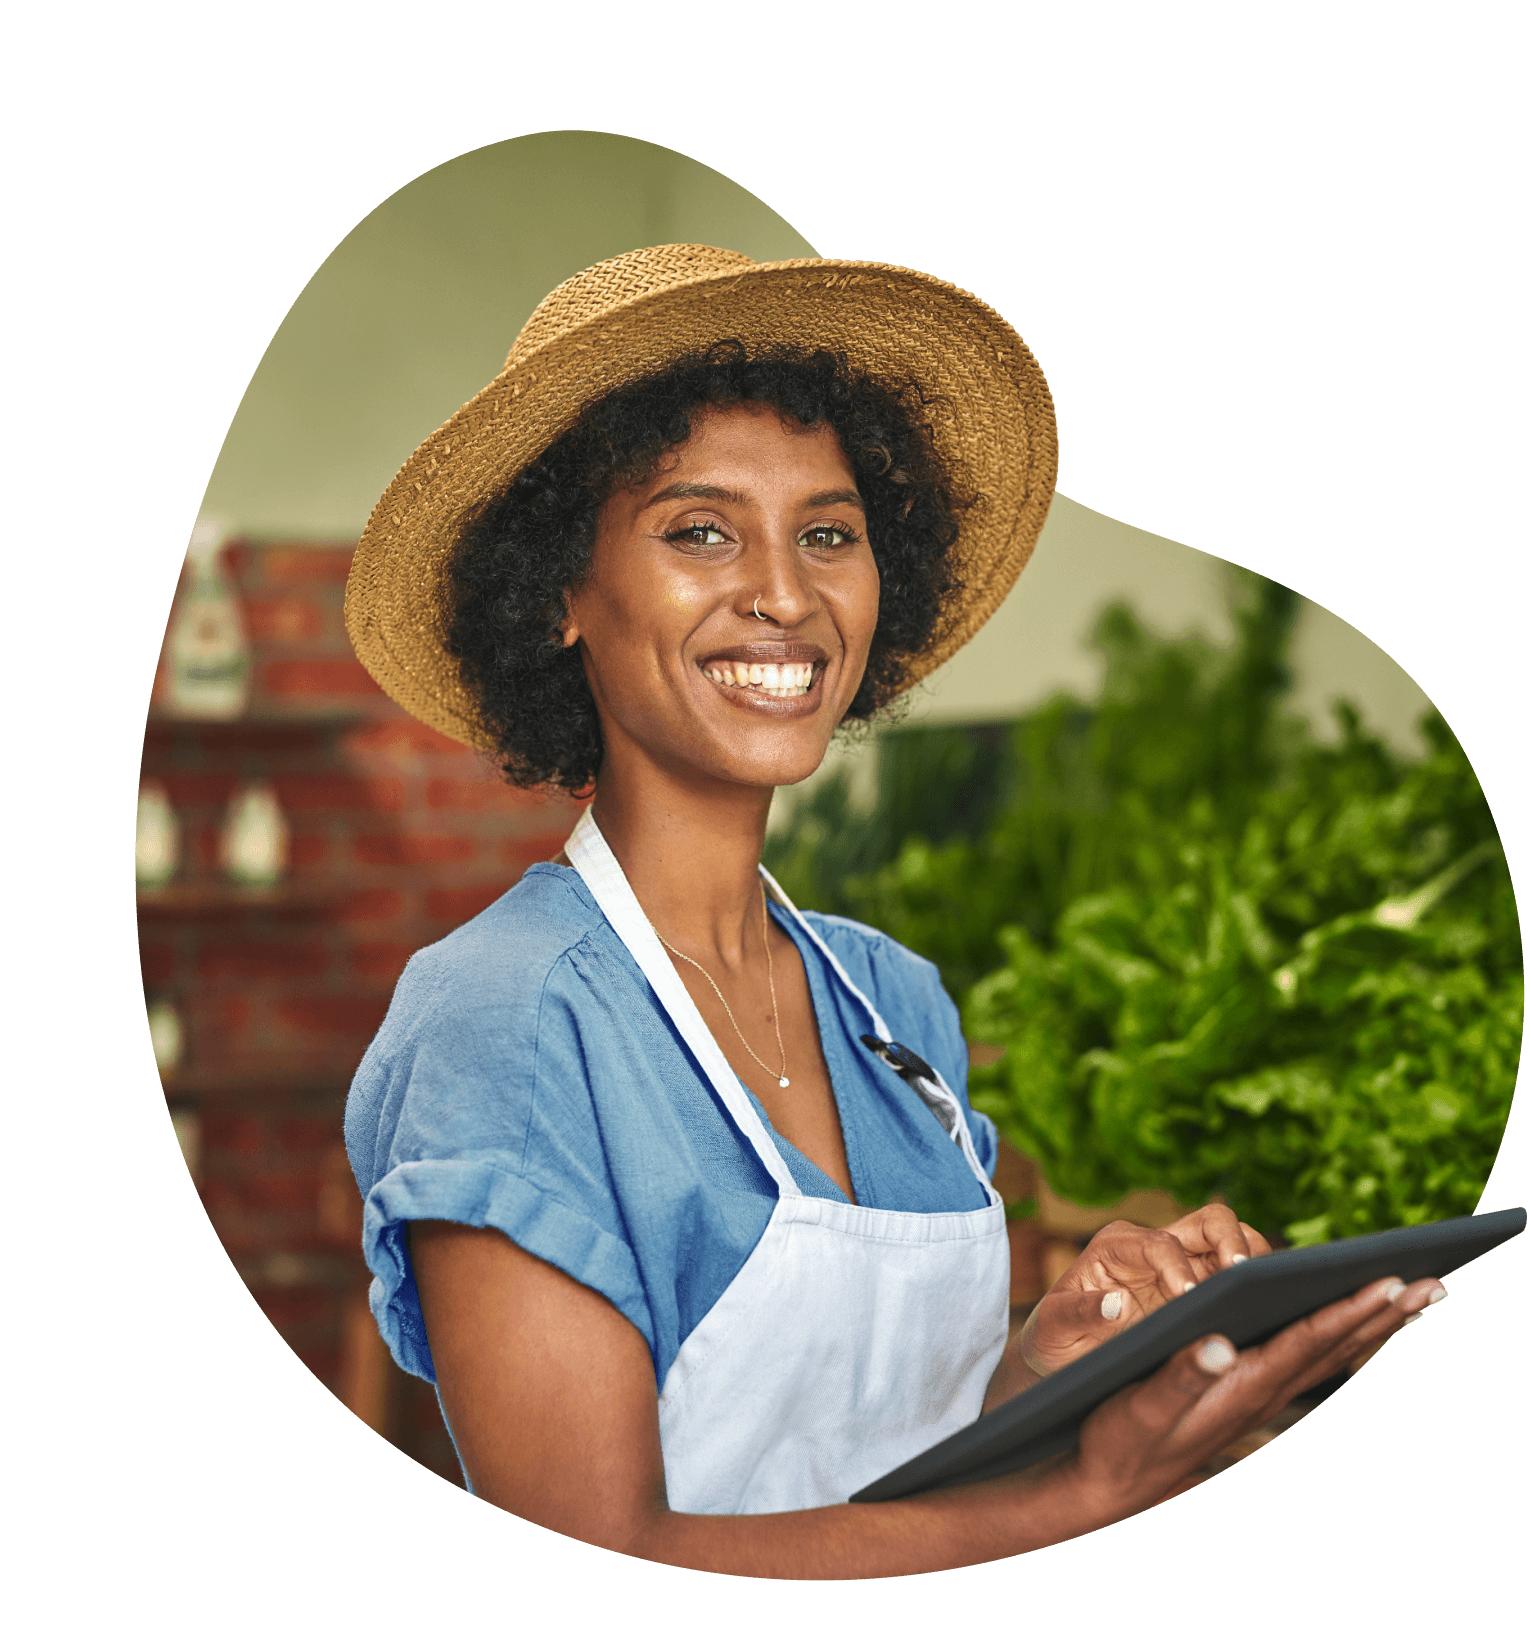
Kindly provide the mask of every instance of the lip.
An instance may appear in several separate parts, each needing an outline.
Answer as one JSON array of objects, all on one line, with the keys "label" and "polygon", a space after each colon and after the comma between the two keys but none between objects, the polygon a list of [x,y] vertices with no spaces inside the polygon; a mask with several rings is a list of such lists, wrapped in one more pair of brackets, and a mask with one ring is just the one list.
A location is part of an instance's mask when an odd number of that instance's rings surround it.
[{"label": "lip", "polygon": [[697,664],[703,668],[709,661],[726,660],[755,664],[811,663],[818,667],[827,664],[828,656],[820,646],[811,643],[780,640],[767,641],[761,640],[712,651],[698,658]]},{"label": "lip", "polygon": [[[703,686],[725,702],[761,717],[788,720],[812,715],[822,707],[824,689],[822,677],[828,661],[827,653],[819,645],[796,641],[760,640],[711,651],[696,660],[697,671]],[[705,675],[705,665],[715,661],[731,661],[752,664],[811,664],[815,670],[807,694],[772,698],[762,691],[721,685]]]}]

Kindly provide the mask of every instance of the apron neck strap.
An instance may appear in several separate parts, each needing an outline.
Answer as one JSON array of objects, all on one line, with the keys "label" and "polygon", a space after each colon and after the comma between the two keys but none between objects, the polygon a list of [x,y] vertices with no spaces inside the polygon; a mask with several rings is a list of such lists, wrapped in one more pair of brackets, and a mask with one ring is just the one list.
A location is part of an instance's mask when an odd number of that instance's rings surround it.
[{"label": "apron neck strap", "polygon": [[626,877],[594,819],[592,808],[587,807],[565,845],[565,852],[611,926],[646,977],[655,994],[740,1131],[748,1139],[783,1196],[800,1196],[800,1190],[776,1145],[699,1012],[637,900]]},{"label": "apron neck strap", "polygon": [[[586,808],[565,845],[567,856],[643,974],[732,1119],[751,1144],[783,1196],[800,1196],[800,1190],[777,1146],[694,1003],[594,819],[592,806]],[[890,1043],[892,1036],[883,1017],[762,864],[759,871],[767,888],[823,956],[846,989],[865,1010],[878,1038]],[[961,1104],[937,1071],[935,1084],[948,1095],[955,1110],[956,1140],[992,1205],[1001,1201],[976,1154]]]},{"label": "apron neck strap", "polygon": [[837,958],[810,924],[787,896],[778,883],[761,864],[759,872],[770,893],[788,912],[799,927],[817,947],[841,982],[864,1009],[873,1025],[876,1036],[884,1042],[890,1042],[892,1037],[886,1023],[867,997],[847,974]]},{"label": "apron neck strap", "polygon": [[[866,995],[849,976],[838,959],[765,868],[760,864],[759,871],[771,895],[786,909],[802,931],[816,946],[846,989],[857,1000],[867,1013],[877,1037],[885,1043],[893,1039],[885,1021]],[[991,1205],[1002,1202],[976,1154],[964,1112],[953,1091],[936,1070],[935,1084],[949,1099],[955,1115],[955,1129],[952,1136],[962,1150],[970,1167],[982,1186]]]}]

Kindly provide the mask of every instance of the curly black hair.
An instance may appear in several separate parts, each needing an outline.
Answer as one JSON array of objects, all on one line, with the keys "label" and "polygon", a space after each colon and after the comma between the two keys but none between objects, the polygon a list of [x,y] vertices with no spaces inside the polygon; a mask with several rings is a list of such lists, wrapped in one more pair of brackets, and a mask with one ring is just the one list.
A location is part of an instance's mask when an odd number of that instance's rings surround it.
[{"label": "curly black hair", "polygon": [[612,491],[645,482],[667,450],[686,440],[698,409],[759,402],[806,426],[826,424],[834,430],[856,477],[881,583],[880,610],[864,675],[846,718],[869,719],[901,690],[908,660],[930,647],[959,583],[952,558],[960,513],[971,499],[960,487],[960,473],[938,454],[926,417],[932,403],[913,382],[879,380],[857,372],[837,352],[771,347],[750,350],[730,340],[590,403],[571,429],[507,485],[467,514],[449,565],[446,643],[477,703],[503,775],[517,787],[556,786],[576,793],[589,789],[602,760],[600,723],[577,648],[561,647],[566,592],[582,583],[590,567],[599,512]]}]

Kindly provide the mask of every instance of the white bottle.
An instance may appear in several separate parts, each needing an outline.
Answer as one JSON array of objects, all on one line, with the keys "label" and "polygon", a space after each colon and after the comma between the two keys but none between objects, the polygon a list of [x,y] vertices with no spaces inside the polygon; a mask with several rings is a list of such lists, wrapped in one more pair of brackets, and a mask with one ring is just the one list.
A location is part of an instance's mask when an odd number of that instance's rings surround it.
[{"label": "white bottle", "polygon": [[180,849],[179,823],[164,787],[156,781],[149,780],[141,786],[137,807],[135,862],[137,886],[146,890],[163,886],[173,878],[179,863]]},{"label": "white bottle", "polygon": [[194,1182],[200,1175],[200,1114],[194,1109],[182,1107],[173,1110],[170,1114],[175,1135],[189,1172]]},{"label": "white bottle", "polygon": [[161,998],[149,1004],[147,1012],[151,1041],[158,1069],[162,1078],[169,1079],[174,1073],[184,1053],[184,1031],[178,1011],[170,1000]]},{"label": "white bottle", "polygon": [[289,844],[288,826],[272,787],[266,781],[254,781],[242,787],[231,801],[220,835],[220,865],[229,878],[242,885],[269,886],[280,880],[286,869]]},{"label": "white bottle", "polygon": [[179,716],[228,721],[242,714],[248,702],[252,671],[249,645],[236,589],[222,557],[223,527],[217,520],[202,518],[195,525],[188,551],[189,576],[177,602],[167,640],[168,656],[167,708]]}]

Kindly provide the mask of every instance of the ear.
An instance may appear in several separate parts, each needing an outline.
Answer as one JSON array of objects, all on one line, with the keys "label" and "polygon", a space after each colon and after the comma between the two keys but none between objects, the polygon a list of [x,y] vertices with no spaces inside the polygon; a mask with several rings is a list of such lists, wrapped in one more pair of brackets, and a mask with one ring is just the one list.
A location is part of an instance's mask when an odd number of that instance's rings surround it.
[{"label": "ear", "polygon": [[578,643],[580,634],[570,594],[566,592],[564,596],[564,618],[558,630],[562,648],[567,649]]}]

